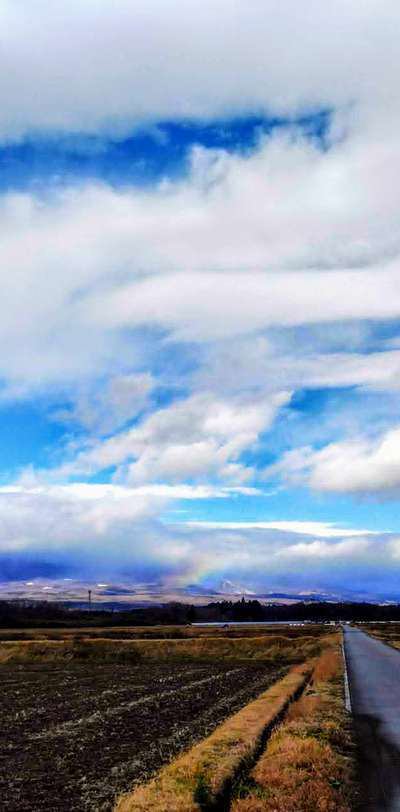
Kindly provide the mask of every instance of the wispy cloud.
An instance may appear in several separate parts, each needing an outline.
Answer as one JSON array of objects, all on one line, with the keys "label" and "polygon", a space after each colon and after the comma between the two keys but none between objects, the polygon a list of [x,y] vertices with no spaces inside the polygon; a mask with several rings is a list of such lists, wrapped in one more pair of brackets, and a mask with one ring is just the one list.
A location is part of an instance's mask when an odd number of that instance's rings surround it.
[{"label": "wispy cloud", "polygon": [[205,528],[227,530],[274,530],[303,535],[312,536],[319,538],[338,538],[353,537],[371,535],[381,535],[383,531],[376,531],[360,529],[341,528],[329,523],[298,521],[260,521],[248,522],[250,521],[226,522],[190,521],[185,524],[201,529]]}]

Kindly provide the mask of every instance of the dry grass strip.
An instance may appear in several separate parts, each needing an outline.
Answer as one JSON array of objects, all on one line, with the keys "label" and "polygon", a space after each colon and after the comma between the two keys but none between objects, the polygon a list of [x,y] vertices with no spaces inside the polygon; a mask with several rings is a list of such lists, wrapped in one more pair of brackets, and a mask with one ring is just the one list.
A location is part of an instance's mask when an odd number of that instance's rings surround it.
[{"label": "dry grass strip", "polygon": [[283,636],[267,636],[248,638],[237,638],[221,639],[210,637],[186,639],[134,640],[82,639],[64,641],[60,640],[0,642],[0,662],[18,661],[88,659],[135,662],[142,660],[245,660],[296,663],[317,655],[326,643],[326,638],[307,635],[294,640]]},{"label": "dry grass strip", "polygon": [[34,628],[0,629],[0,641],[43,641],[48,640],[61,641],[79,637],[83,638],[98,639],[103,638],[112,640],[147,639],[155,640],[162,639],[183,639],[208,637],[219,638],[271,637],[280,636],[294,639],[298,637],[326,635],[327,629],[325,625],[307,623],[307,625],[289,626],[284,623],[274,623],[269,626],[254,624],[245,627],[239,623],[226,626],[166,626],[116,626],[96,627]]},{"label": "dry grass strip", "polygon": [[273,734],[266,749],[250,775],[250,780],[240,792],[244,797],[237,799],[232,806],[232,812],[351,812],[354,799],[354,748],[349,720],[344,708],[342,677],[342,659],[340,651],[336,649],[323,653],[317,664],[312,680],[301,698],[291,706],[283,724]]},{"label": "dry grass strip", "polygon": [[313,663],[309,662],[294,667],[286,676],[217,728],[211,735],[166,767],[149,783],[138,787],[131,793],[122,797],[115,807],[115,812],[188,812],[196,812],[211,805],[227,791],[233,779],[244,766],[250,763],[262,742],[264,734],[279,720],[289,703],[305,685],[311,674]]}]

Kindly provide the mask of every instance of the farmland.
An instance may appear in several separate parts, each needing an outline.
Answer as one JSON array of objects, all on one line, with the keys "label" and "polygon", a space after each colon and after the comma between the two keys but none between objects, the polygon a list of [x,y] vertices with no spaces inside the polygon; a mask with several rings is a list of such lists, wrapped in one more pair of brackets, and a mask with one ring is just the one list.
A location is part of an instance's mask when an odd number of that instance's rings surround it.
[{"label": "farmland", "polygon": [[218,810],[237,812],[347,812],[356,807],[355,754],[351,725],[343,703],[343,662],[337,637],[326,645],[320,656],[293,667],[285,676],[221,725],[208,737],[161,770],[151,781],[138,786],[120,799],[116,812],[196,812]]},{"label": "farmland", "polygon": [[400,649],[400,622],[375,622],[377,623],[359,624],[359,628],[371,635],[377,639],[394,647]]},{"label": "farmland", "polygon": [[357,805],[358,796],[355,774],[354,744],[351,723],[343,707],[342,663],[339,649],[327,651],[319,658],[313,672],[312,678],[301,697],[291,705],[284,721],[274,732],[267,746],[247,778],[238,787],[232,805],[232,812],[262,812],[271,808],[276,812],[303,812],[329,810],[337,812],[347,812]]},{"label": "farmland", "polygon": [[0,755],[0,791],[3,809],[12,812],[19,810],[112,810],[118,796],[145,782],[167,763],[212,733],[218,726],[284,677],[290,667],[318,654],[327,639],[325,628],[273,630],[247,629],[244,637],[237,637],[238,629],[231,629],[224,636],[221,630],[191,629],[192,638],[186,630],[170,630],[167,637],[151,639],[152,630],[146,629],[141,640],[137,629],[121,640],[117,629],[107,639],[85,632],[85,637],[70,635],[68,640],[36,632],[21,639],[3,640],[0,646],[2,697]]}]

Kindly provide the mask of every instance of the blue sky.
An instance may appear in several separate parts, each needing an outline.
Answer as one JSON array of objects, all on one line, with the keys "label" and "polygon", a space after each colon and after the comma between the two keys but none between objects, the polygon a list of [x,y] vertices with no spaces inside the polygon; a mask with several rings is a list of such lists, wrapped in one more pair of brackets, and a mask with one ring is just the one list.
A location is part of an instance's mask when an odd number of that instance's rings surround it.
[{"label": "blue sky", "polygon": [[113,591],[145,598],[181,597],[204,588],[208,594],[266,594],[277,591],[400,600],[400,522],[398,514],[400,479],[400,373],[399,192],[393,181],[400,168],[398,141],[398,6],[388,0],[378,6],[336,0],[328,10],[315,2],[265,2],[162,2],[106,4],[72,3],[60,10],[46,0],[5,4],[0,12],[4,37],[0,115],[0,245],[2,284],[0,336],[0,594],[79,597],[90,585],[99,599]]},{"label": "blue sky", "polygon": [[223,119],[212,122],[199,122],[190,120],[160,121],[147,126],[138,127],[122,137],[109,137],[101,135],[55,135],[27,136],[16,143],[5,143],[0,148],[1,186],[3,190],[45,189],[47,185],[63,185],[96,179],[117,187],[139,184],[152,186],[159,179],[184,177],[188,170],[191,150],[195,144],[210,149],[224,149],[244,155],[255,149],[261,137],[284,131],[289,125],[311,138],[319,142],[321,149],[325,149],[325,135],[328,129],[330,114],[328,110],[321,109],[302,115],[287,117],[250,116]]}]

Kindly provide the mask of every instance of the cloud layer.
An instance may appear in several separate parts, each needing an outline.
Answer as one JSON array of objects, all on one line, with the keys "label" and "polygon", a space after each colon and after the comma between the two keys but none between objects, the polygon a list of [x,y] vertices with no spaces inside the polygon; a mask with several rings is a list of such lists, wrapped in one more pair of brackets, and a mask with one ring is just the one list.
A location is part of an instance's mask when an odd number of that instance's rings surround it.
[{"label": "cloud layer", "polygon": [[376,97],[389,109],[397,98],[398,34],[398,9],[394,0],[386,0],[382,3],[336,0],[326,7],[313,0],[304,5],[292,0],[282,5],[273,0],[255,0],[251,3],[222,0],[213,3],[188,0],[182,8],[169,0],[149,0],[145,3],[119,2],[117,7],[107,4],[71,2],[61,10],[48,0],[16,3],[8,0],[2,4],[2,74],[8,77],[1,108],[0,131],[5,139],[34,131],[96,132],[100,129],[118,133],[138,122],[189,117],[216,118],[244,114],[257,110],[286,112],[323,105],[339,106]]},{"label": "cloud layer", "polygon": [[[212,491],[204,489],[145,487],[135,489],[81,484],[66,486],[23,486],[3,487],[0,491],[0,531],[4,539],[0,559],[0,580],[24,581],[33,578],[50,578],[49,583],[57,584],[63,578],[95,578],[127,585],[156,583],[161,593],[191,584],[204,584],[210,589],[221,589],[226,579],[260,593],[279,587],[296,591],[310,587],[344,595],[354,587],[352,571],[357,566],[366,582],[359,589],[377,590],[382,577],[381,594],[388,593],[398,575],[399,560],[398,539],[395,535],[342,528],[319,522],[185,522],[166,524],[158,520],[161,506],[172,500],[208,498]],[[228,490],[217,491],[213,495],[226,500],[233,494]]]},{"label": "cloud layer", "polygon": [[97,183],[63,189],[46,197],[25,193],[8,193],[0,199],[3,275],[1,339],[10,349],[2,359],[0,374],[20,386],[92,376],[116,366],[122,371],[142,362],[143,346],[129,341],[129,331],[151,328],[178,342],[206,341],[257,333],[270,327],[369,319],[392,319],[400,316],[397,213],[400,195],[391,180],[395,165],[391,145],[381,144],[378,166],[371,165],[371,143],[359,144],[350,136],[325,153],[305,140],[290,142],[283,135],[263,142],[252,156],[232,156],[201,150],[187,179],[148,190],[115,190]]}]

